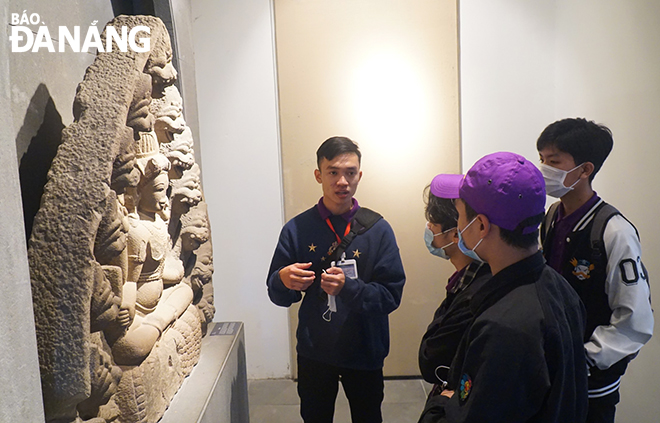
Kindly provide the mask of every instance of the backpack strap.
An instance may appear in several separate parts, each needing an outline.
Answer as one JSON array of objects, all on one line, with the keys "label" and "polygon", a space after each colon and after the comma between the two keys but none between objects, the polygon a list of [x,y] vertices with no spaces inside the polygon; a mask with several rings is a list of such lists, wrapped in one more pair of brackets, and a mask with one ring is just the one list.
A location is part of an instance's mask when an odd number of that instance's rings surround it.
[{"label": "backpack strap", "polygon": [[382,215],[368,208],[360,207],[353,218],[351,225],[351,229],[347,235],[342,238],[341,242],[334,252],[333,256],[335,260],[340,259],[342,254],[357,235],[361,235],[373,226],[376,222],[382,218]]},{"label": "backpack strap", "polygon": [[548,235],[553,226],[553,223],[555,219],[558,209],[561,202],[557,201],[551,205],[546,214],[543,222],[542,223],[540,232],[541,236],[541,243],[543,244],[547,238]]},{"label": "backpack strap", "polygon": [[606,225],[613,216],[621,214],[615,207],[607,203],[603,202],[603,204],[596,209],[590,234],[590,242],[592,262],[599,263],[606,261],[606,252],[603,238]]},{"label": "backpack strap", "polygon": [[[316,269],[325,266],[329,266],[332,261],[338,261],[348,246],[357,235],[361,235],[373,226],[376,222],[382,218],[380,214],[367,208],[360,207],[354,216],[351,224],[351,228],[348,234],[343,237],[339,245],[320,260],[320,262],[314,264],[310,269],[317,273],[317,279],[320,275]],[[319,296],[325,300],[327,298],[327,294],[323,291],[319,289]]]}]

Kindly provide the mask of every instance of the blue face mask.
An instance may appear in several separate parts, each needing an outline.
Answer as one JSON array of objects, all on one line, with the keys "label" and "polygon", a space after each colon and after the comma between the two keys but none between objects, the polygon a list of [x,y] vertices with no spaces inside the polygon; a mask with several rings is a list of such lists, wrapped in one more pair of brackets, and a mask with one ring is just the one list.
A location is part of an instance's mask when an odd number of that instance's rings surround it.
[{"label": "blue face mask", "polygon": [[453,241],[450,243],[440,248],[434,247],[432,244],[435,236],[441,235],[456,228],[452,228],[434,235],[428,226],[425,227],[424,237],[425,243],[428,249],[431,254],[442,258],[448,260],[449,258],[443,249],[448,247],[454,243]]},{"label": "blue face mask", "polygon": [[458,231],[459,242],[458,243],[458,247],[461,252],[468,257],[476,261],[481,262],[485,261],[479,257],[475,250],[480,244],[483,240],[483,238],[477,243],[473,249],[468,249],[461,234],[476,220],[476,216],[462,231]]}]

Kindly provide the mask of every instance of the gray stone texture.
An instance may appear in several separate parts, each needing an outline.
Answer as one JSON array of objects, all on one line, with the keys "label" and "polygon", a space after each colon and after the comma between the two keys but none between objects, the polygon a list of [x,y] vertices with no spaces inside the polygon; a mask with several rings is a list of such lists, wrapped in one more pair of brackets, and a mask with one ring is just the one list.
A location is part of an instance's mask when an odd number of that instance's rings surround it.
[{"label": "gray stone texture", "polygon": [[[188,265],[185,283],[193,288],[194,301],[171,326],[166,322],[157,329],[162,335],[144,361],[137,365],[119,367],[114,359],[112,345],[118,338],[115,320],[121,300],[122,281],[126,281],[125,248],[122,238],[123,216],[122,192],[115,192],[110,187],[116,188],[113,166],[118,158],[130,159],[123,151],[132,138],[133,130],[126,125],[143,97],[133,95],[141,91],[146,71],[153,77],[154,90],[161,92],[159,76],[171,55],[169,36],[163,23],[157,18],[142,16],[119,16],[109,23],[117,27],[143,25],[150,27],[151,51],[144,53],[112,51],[98,54],[78,87],[73,107],[74,122],[63,130],[57,153],[53,159],[32,227],[28,252],[45,414],[46,421],[69,422],[89,421],[138,422],[157,422],[183,380],[197,361],[202,333],[213,314],[211,285],[212,253],[207,235],[197,242],[205,247],[194,253],[177,250]],[[174,218],[170,223],[172,242],[176,243],[181,226]],[[204,207],[200,189],[198,198],[187,202],[194,209]],[[193,170],[181,170],[181,180],[199,180],[185,173]],[[208,231],[208,216],[200,224]]]},{"label": "gray stone texture", "polygon": [[245,338],[243,322],[214,322],[209,324],[209,335],[203,339],[201,356],[198,364],[188,378],[164,415],[160,423],[249,423],[248,385],[246,369]]}]

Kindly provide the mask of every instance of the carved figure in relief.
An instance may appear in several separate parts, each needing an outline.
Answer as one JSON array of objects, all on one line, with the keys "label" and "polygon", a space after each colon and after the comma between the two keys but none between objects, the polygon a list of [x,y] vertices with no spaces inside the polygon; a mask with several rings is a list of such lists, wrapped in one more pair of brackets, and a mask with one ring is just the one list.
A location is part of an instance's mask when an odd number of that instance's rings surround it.
[{"label": "carved figure in relief", "polygon": [[208,224],[208,216],[200,185],[200,170],[194,159],[194,142],[192,132],[185,122],[182,112],[183,101],[175,85],[164,88],[160,97],[153,100],[150,109],[156,120],[154,127],[160,146],[160,151],[170,160],[171,166],[169,173],[171,191],[170,196],[171,216],[169,224],[169,232],[173,247],[173,255],[180,258],[184,265],[184,281],[192,287],[194,296],[193,303],[197,306],[202,329],[205,333],[207,324],[211,321],[215,311],[213,304],[213,288],[211,283],[212,265],[212,254],[210,242],[210,228]]},{"label": "carved figure in relief", "polygon": [[107,415],[115,416],[119,412],[114,404],[107,405],[116,392],[122,373],[120,367],[115,365],[107,339],[113,340],[118,332],[117,323],[128,267],[127,240],[129,225],[124,199],[126,189],[135,188],[140,180],[140,173],[136,165],[134,136],[141,131],[150,131],[155,121],[148,108],[151,97],[151,76],[143,73],[138,79],[129,108],[125,130],[118,134],[119,152],[113,162],[110,184],[111,190],[107,190],[106,205],[94,242],[94,257],[98,265],[93,283],[90,310],[90,396],[76,406],[82,419],[91,419],[98,415],[100,407],[105,406]]},{"label": "carved figure in relief", "polygon": [[121,326],[127,328],[127,332],[115,342],[112,348],[114,359],[120,364],[139,364],[149,353],[164,330],[180,316],[192,302],[193,296],[192,290],[188,285],[180,283],[184,273],[181,261],[172,256],[167,226],[169,203],[167,192],[169,181],[167,174],[170,164],[166,157],[158,152],[158,145],[153,133],[142,133],[138,151],[138,167],[142,175],[132,201],[138,208],[129,215],[130,226],[128,238],[128,272],[123,291],[123,297],[118,319]]},{"label": "carved figure in relief", "polygon": [[[116,27],[150,26],[152,47],[149,52],[118,51],[99,53],[78,88],[73,106],[75,122],[62,132],[62,144],[50,168],[49,177],[31,235],[29,253],[45,416],[48,423],[154,423],[159,420],[185,377],[197,361],[205,324],[213,318],[212,251],[207,213],[200,185],[200,171],[194,160],[193,135],[184,118],[182,97],[173,84],[177,77],[166,27],[158,18],[143,16],[119,16],[110,23]],[[53,241],[62,247],[55,251]]]}]

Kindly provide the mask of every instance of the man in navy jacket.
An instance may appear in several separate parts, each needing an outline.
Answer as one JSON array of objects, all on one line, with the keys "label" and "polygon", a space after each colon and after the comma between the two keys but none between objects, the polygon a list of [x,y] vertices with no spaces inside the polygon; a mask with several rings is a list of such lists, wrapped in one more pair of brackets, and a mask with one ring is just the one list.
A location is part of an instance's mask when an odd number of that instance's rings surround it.
[{"label": "man in navy jacket", "polygon": [[[316,205],[290,220],[283,228],[271,264],[267,281],[269,297],[274,304],[286,307],[302,299],[297,330],[298,390],[301,401],[301,415],[305,422],[332,422],[339,379],[342,384],[350,405],[352,421],[361,423],[382,422],[381,405],[383,398],[383,362],[389,351],[389,330],[388,315],[399,306],[405,279],[404,272],[394,234],[389,224],[381,218],[359,232],[345,249],[345,266],[332,266],[343,257],[336,257],[337,246],[356,226],[356,214],[365,214],[353,197],[362,175],[360,168],[361,154],[356,144],[346,137],[334,137],[325,141],[318,149],[315,177],[323,190],[323,196]],[[376,213],[369,211],[369,215],[379,217]]]}]

